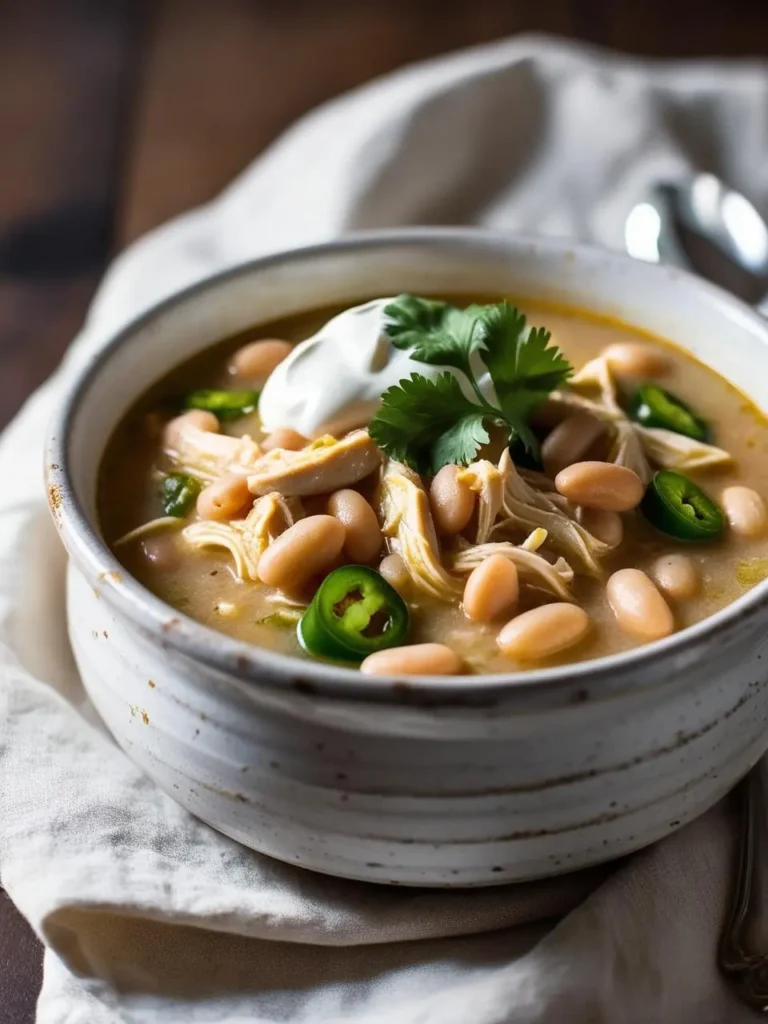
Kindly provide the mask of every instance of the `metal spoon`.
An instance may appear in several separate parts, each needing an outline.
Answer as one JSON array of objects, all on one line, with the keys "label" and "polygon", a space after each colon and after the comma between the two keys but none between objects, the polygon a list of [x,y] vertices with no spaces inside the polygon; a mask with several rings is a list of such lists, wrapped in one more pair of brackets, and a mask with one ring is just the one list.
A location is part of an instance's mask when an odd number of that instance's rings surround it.
[{"label": "metal spoon", "polygon": [[661,262],[695,270],[729,288],[768,315],[768,224],[746,197],[730,188],[713,175],[701,173],[682,183],[660,183],[651,189],[647,198],[632,209],[625,223],[625,246],[630,255],[652,262]]},{"label": "metal spoon", "polygon": [[[753,303],[759,311],[768,317],[768,225],[749,200],[710,174],[698,174],[682,184],[658,184],[645,201],[634,206],[625,223],[625,242],[628,253],[638,258],[699,270]],[[768,866],[768,759],[763,758],[739,786],[741,818],[737,872],[730,911],[721,939],[719,961],[721,969],[730,977],[742,999],[754,1009],[768,1015]]]}]

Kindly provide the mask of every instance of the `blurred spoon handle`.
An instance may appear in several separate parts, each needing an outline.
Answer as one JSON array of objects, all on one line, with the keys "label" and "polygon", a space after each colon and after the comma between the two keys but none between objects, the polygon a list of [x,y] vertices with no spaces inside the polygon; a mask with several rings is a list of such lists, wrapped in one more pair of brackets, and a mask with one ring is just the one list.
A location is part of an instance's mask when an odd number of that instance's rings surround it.
[{"label": "blurred spoon handle", "polygon": [[720,946],[719,959],[722,970],[729,975],[742,999],[755,1010],[768,1014],[768,945],[764,939],[768,893],[766,889],[766,867],[768,860],[768,767],[764,757],[739,786],[741,825],[736,882],[729,916]]}]

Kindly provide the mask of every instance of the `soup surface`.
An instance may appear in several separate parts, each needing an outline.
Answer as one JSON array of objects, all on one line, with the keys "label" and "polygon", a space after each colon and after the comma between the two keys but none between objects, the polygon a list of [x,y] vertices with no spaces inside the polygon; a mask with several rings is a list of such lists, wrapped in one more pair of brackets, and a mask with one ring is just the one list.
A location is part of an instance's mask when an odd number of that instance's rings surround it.
[{"label": "soup surface", "polygon": [[[108,445],[99,480],[99,509],[104,536],[129,571],[156,595],[194,619],[241,640],[292,655],[342,661],[376,673],[507,672],[604,656],[648,642],[689,626],[731,602],[768,574],[768,518],[760,495],[768,493],[768,430],[761,414],[717,374],[674,347],[641,336],[625,326],[554,307],[522,304],[529,322],[552,332],[547,345],[509,322],[508,307],[495,306],[505,325],[478,315],[480,336],[489,322],[487,349],[480,338],[469,359],[480,388],[474,390],[440,351],[432,363],[419,360],[418,344],[442,344],[446,332],[460,341],[468,320],[445,321],[445,307],[425,301],[413,317],[384,315],[369,363],[345,382],[343,346],[326,350],[340,361],[338,399],[326,382],[318,416],[335,410],[336,423],[311,422],[312,389],[323,391],[322,378],[311,379],[322,345],[302,362],[278,364],[292,346],[316,334],[340,310],[327,310],[269,325],[217,345],[164,378],[127,415]],[[397,389],[401,367],[430,379],[401,409],[399,391],[376,413],[379,378]],[[257,395],[269,377],[262,401],[272,417],[269,432],[262,426]],[[483,400],[491,411],[484,418],[463,404]],[[339,567],[362,564],[375,572],[342,575]],[[554,345],[574,368],[567,379]],[[274,423],[286,408],[295,421]],[[464,297],[449,302],[463,309],[470,301]]]}]

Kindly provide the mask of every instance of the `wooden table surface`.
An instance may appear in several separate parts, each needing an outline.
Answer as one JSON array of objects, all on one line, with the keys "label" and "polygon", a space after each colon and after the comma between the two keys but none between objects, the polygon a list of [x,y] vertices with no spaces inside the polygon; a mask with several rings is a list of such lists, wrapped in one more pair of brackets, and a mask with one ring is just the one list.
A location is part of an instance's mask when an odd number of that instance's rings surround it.
[{"label": "wooden table surface", "polygon": [[[0,426],[14,413],[26,395],[49,374],[80,325],[90,297],[108,261],[119,248],[159,222],[214,195],[294,119],[313,106],[372,77],[422,58],[523,31],[552,32],[637,53],[664,56],[768,54],[768,0],[353,0],[0,0]],[[7,898],[0,893],[0,1024],[27,1024],[32,1021],[41,974],[41,949]]]}]

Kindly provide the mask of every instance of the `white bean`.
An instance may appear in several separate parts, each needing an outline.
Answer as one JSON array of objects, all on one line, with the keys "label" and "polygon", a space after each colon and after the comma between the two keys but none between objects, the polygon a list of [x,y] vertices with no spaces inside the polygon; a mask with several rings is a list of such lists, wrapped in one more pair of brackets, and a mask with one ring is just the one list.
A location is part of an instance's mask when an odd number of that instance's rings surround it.
[{"label": "white bean", "polygon": [[674,617],[666,600],[649,577],[639,569],[627,568],[618,571],[609,578],[606,587],[606,593],[609,604],[620,627],[627,634],[647,641],[656,640],[671,634],[675,628]]},{"label": "white bean", "polygon": [[205,432],[219,433],[220,428],[219,421],[211,411],[194,409],[187,412],[169,421],[165,426],[163,433],[163,444],[166,449],[175,449],[179,441],[180,435],[185,426],[190,426]]},{"label": "white bean", "polygon": [[310,444],[310,440],[300,433],[289,427],[278,427],[261,442],[261,448],[266,452],[276,449],[280,449],[294,451],[300,450]]},{"label": "white bean", "polygon": [[519,583],[517,567],[512,561],[500,554],[496,554],[487,558],[471,572],[466,582],[463,597],[463,610],[467,618],[475,622],[489,622],[506,612],[510,611],[517,602],[519,594]]},{"label": "white bean", "polygon": [[399,554],[389,554],[382,559],[379,568],[379,572],[388,583],[401,593],[407,588],[410,578],[405,562]]},{"label": "white bean", "polygon": [[152,535],[144,538],[140,544],[144,555],[152,564],[154,568],[160,571],[171,571],[180,567],[182,563],[181,555],[174,534],[165,533]]},{"label": "white bean", "polygon": [[502,628],[497,637],[497,644],[505,655],[523,661],[543,660],[575,645],[584,638],[590,627],[590,618],[580,606],[562,602],[544,605],[525,612],[512,619]]},{"label": "white bean", "polygon": [[557,490],[575,504],[594,509],[617,512],[629,511],[637,506],[643,498],[644,490],[643,484],[638,475],[629,468],[611,463],[596,461],[586,461],[573,464],[556,475],[555,484]]},{"label": "white bean", "polygon": [[756,537],[765,533],[768,522],[768,512],[764,501],[760,494],[753,489],[743,486],[731,486],[724,489],[721,495],[721,502],[727,519],[732,530],[739,535],[747,537]]},{"label": "white bean", "polygon": [[301,587],[307,580],[332,565],[342,550],[346,535],[344,527],[335,517],[326,515],[314,515],[298,521],[278,537],[260,558],[257,571],[262,582],[282,590],[294,590]]},{"label": "white bean", "polygon": [[654,562],[650,572],[657,585],[664,594],[674,600],[687,600],[693,598],[698,592],[700,588],[700,578],[698,570],[694,562],[687,556],[678,552],[661,556]]},{"label": "white bean", "polygon": [[459,466],[449,464],[441,468],[433,479],[430,488],[430,504],[435,525],[439,534],[450,536],[458,534],[468,523],[473,513],[475,505],[475,494],[467,484],[458,480]]},{"label": "white bean", "polygon": [[454,651],[445,645],[437,643],[425,643],[382,650],[368,656],[359,667],[363,674],[378,676],[429,675],[456,675],[462,672],[462,661]]},{"label": "white bean", "polygon": [[340,521],[345,528],[346,534],[344,545],[344,552],[352,562],[366,564],[370,562],[380,553],[383,543],[382,533],[375,512],[367,500],[357,491],[350,489],[343,489],[333,493],[328,500],[328,513]]},{"label": "white bean", "polygon": [[234,474],[226,474],[213,482],[203,489],[198,496],[196,508],[200,518],[207,520],[227,521],[235,518],[253,503],[253,496],[248,489],[246,476]]},{"label": "white bean", "polygon": [[609,345],[604,353],[612,372],[618,376],[646,379],[663,377],[669,371],[671,363],[669,356],[657,348],[647,344],[638,342],[623,342]]},{"label": "white bean", "polygon": [[246,378],[250,380],[265,381],[272,372],[292,351],[292,346],[288,341],[273,339],[266,339],[249,343],[241,347],[234,353],[229,366],[229,372],[240,378]]},{"label": "white bean", "polygon": [[595,509],[582,508],[580,513],[579,520],[582,526],[595,537],[612,547],[618,547],[623,540],[624,528],[622,518],[617,512]]}]

